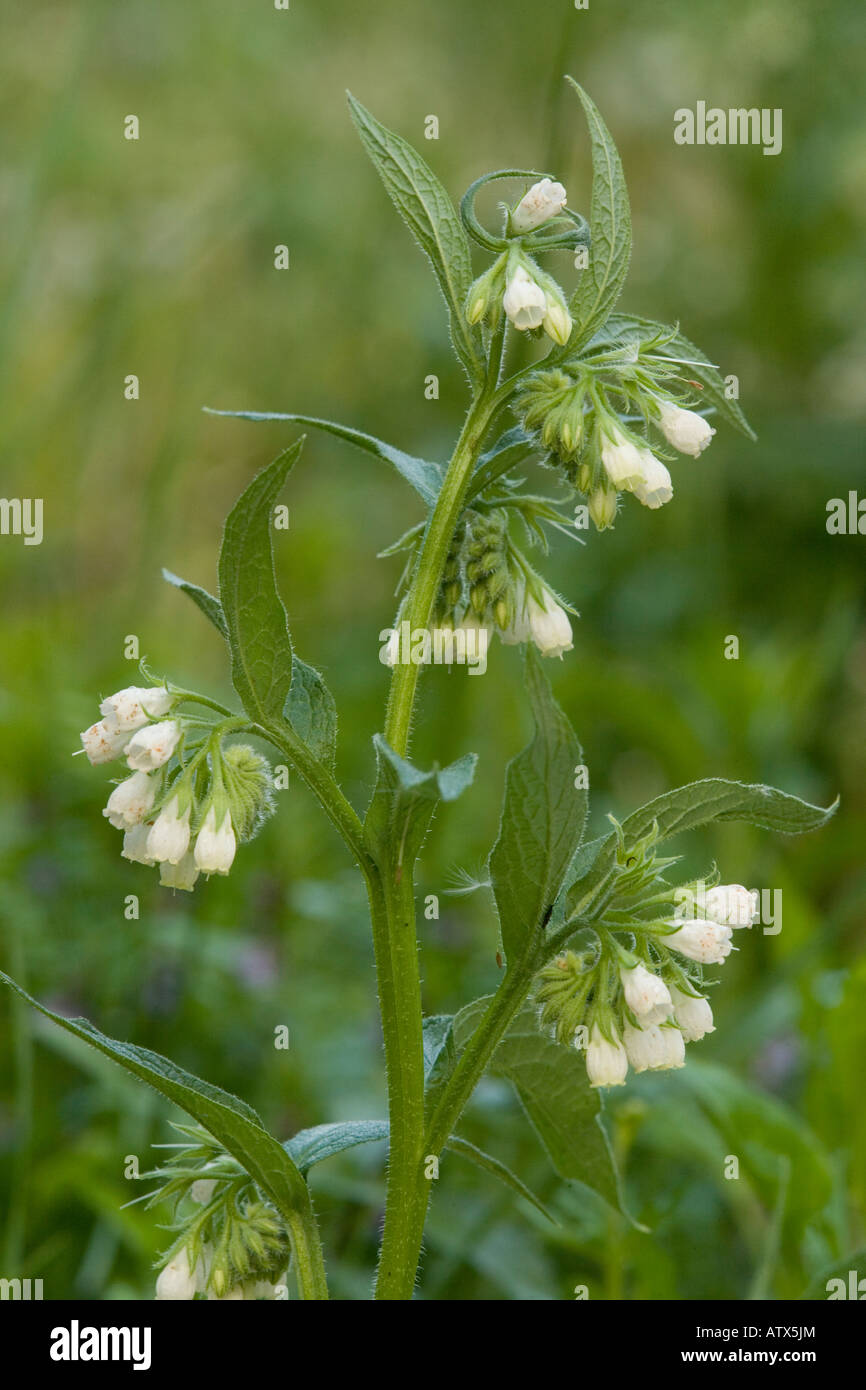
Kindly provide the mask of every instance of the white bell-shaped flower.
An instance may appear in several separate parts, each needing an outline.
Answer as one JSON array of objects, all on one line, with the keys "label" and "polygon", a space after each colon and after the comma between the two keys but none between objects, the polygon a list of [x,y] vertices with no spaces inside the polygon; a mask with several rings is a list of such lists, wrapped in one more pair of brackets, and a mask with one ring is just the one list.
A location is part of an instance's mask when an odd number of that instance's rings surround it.
[{"label": "white bell-shaped flower", "polygon": [[548,176],[533,185],[523,196],[511,215],[511,228],[515,233],[524,234],[533,231],[561,212],[567,201],[566,189],[561,183],[552,181]]},{"label": "white bell-shaped flower", "polygon": [[716,432],[703,416],[694,411],[680,407],[671,401],[660,401],[659,406],[660,416],[659,427],[670,444],[681,452],[696,457],[708,446]]},{"label": "white bell-shaped flower", "polygon": [[134,769],[144,771],[151,771],[161,766],[168,761],[174,752],[181,735],[181,724],[175,720],[167,720],[148,725],[134,733],[126,748],[127,764]]}]

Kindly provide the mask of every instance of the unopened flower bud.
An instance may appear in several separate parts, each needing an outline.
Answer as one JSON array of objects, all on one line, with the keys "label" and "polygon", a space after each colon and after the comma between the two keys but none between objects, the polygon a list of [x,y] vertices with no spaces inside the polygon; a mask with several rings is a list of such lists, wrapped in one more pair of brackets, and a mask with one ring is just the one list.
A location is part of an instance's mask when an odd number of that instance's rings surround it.
[{"label": "unopened flower bud", "polygon": [[707,999],[691,996],[672,986],[670,992],[674,1007],[674,1016],[683,1033],[686,1042],[698,1041],[707,1034],[715,1030],[711,1007]]},{"label": "unopened flower bud", "polygon": [[589,494],[588,509],[590,517],[599,532],[613,527],[617,512],[617,493],[613,488],[599,487]]},{"label": "unopened flower bud", "polygon": [[194,861],[198,870],[206,874],[216,873],[226,875],[231,867],[236,852],[236,840],[229,813],[226,810],[217,826],[215,807],[211,806],[196,840],[194,854]]},{"label": "unopened flower bud", "polygon": [[673,1008],[670,992],[662,980],[639,962],[633,967],[620,969],[620,976],[627,1005],[643,1024],[649,1022],[658,1023],[669,1016]]},{"label": "unopened flower bud", "polygon": [[572,320],[569,312],[561,297],[547,292],[546,301],[547,310],[542,321],[542,325],[545,331],[554,342],[563,347],[568,343],[572,332]]},{"label": "unopened flower bud", "polygon": [[563,654],[573,648],[573,634],[568,615],[549,590],[545,590],[542,605],[530,595],[527,601],[527,614],[529,626],[529,634],[542,656],[561,658]]},{"label": "unopened flower bud", "polygon": [[586,1061],[587,1073],[591,1087],[610,1086],[625,1084],[628,1068],[628,1057],[625,1049],[619,1041],[610,1042],[602,1034],[597,1024],[592,1025],[586,1050]]},{"label": "unopened flower bud", "polygon": [[188,851],[190,838],[190,814],[191,808],[188,804],[183,812],[179,814],[179,800],[176,794],[161,810],[149,832],[146,851],[153,861],[177,865]]},{"label": "unopened flower bud", "polygon": [[644,470],[639,449],[616,425],[609,425],[602,439],[601,456],[603,465],[614,488],[631,491],[644,480]]},{"label": "unopened flower bud", "polygon": [[751,926],[757,910],[757,894],[738,884],[714,886],[705,893],[702,904],[707,917],[713,921],[729,928],[742,928]]},{"label": "unopened flower bud", "polygon": [[731,951],[731,932],[729,928],[708,920],[696,919],[684,922],[677,920],[671,923],[671,933],[663,937],[665,945],[691,959],[704,964],[713,963],[722,964]]},{"label": "unopened flower bud", "polygon": [[175,720],[167,720],[141,728],[135,733],[126,748],[127,763],[133,770],[150,771],[161,766],[168,761],[174,752],[181,735],[181,724]]},{"label": "unopened flower bud", "polygon": [[143,820],[153,806],[156,790],[154,779],[144,772],[135,772],[132,776],[127,778],[113,790],[103,811],[113,827],[120,829],[130,828]]},{"label": "unopened flower bud", "polygon": [[518,234],[523,234],[533,231],[561,212],[567,201],[566,190],[562,184],[545,177],[530,188],[523,196],[511,215],[511,229]]},{"label": "unopened flower bud", "polygon": [[109,725],[119,730],[124,729],[132,732],[144,726],[150,718],[160,718],[167,712],[173,702],[173,697],[165,687],[139,687],[131,686],[121,690],[103,700],[100,706],[100,711]]},{"label": "unopened flower bud", "polygon": [[660,418],[659,426],[669,443],[681,452],[696,457],[708,446],[716,431],[712,428],[704,417],[694,411],[682,408],[671,401],[664,400],[659,403]]},{"label": "unopened flower bud", "polygon": [[156,1282],[156,1301],[186,1301],[194,1299],[196,1293],[202,1291],[204,1271],[200,1260],[194,1272],[190,1267],[187,1247],[182,1247],[167,1265],[161,1271]]},{"label": "unopened flower bud", "polygon": [[524,331],[540,328],[547,312],[547,298],[544,291],[522,265],[517,265],[509,277],[503,301],[503,307],[507,316],[516,329]]}]

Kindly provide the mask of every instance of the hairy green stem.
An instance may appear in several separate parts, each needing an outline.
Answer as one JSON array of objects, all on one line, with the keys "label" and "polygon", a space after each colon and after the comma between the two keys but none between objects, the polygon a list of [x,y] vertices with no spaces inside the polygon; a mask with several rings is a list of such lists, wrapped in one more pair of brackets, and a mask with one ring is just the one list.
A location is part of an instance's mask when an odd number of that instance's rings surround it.
[{"label": "hairy green stem", "polygon": [[[428,628],[431,619],[448,553],[464,503],[471,476],[477,462],[486,433],[498,408],[496,387],[499,369],[499,361],[494,352],[491,361],[491,374],[487,385],[473,403],[460,434],[426,531],[406,608],[406,615],[413,630]],[[394,665],[387,707],[384,733],[387,741],[397,753],[406,756],[419,672],[419,666],[412,662]]]},{"label": "hairy green stem", "polygon": [[379,1300],[404,1300],[412,1298],[429,1193],[423,1174],[424,1081],[421,992],[418,966],[412,865],[387,867],[379,884],[373,884],[370,896],[375,958],[386,1063],[390,1132],[387,1197],[375,1295]]},{"label": "hairy green stem", "polygon": [[292,1207],[286,1214],[291,1240],[294,1266],[301,1299],[323,1301],[329,1298],[323,1255],[317,1221],[310,1203],[304,1211]]},{"label": "hairy green stem", "polygon": [[354,856],[366,880],[376,867],[367,846],[361,821],[332,774],[297,735],[287,722],[276,725],[248,724],[249,731],[271,743],[287,757],[310,789]]},{"label": "hairy green stem", "polygon": [[522,963],[507,972],[478,1026],[466,1046],[429,1119],[423,1147],[426,1153],[437,1155],[441,1153],[502,1037],[525,1000],[531,986],[536,963]]}]

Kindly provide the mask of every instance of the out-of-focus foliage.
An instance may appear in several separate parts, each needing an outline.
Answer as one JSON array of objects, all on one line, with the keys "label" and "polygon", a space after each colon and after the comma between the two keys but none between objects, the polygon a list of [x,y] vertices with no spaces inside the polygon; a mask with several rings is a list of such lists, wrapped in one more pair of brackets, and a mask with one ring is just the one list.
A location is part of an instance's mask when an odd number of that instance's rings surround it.
[{"label": "out-of-focus foliage", "polygon": [[[557,1227],[457,1156],[446,1156],[431,1216],[421,1291],[425,1298],[567,1299],[583,1283],[595,1298],[798,1297],[822,1270],[864,1244],[866,1205],[864,878],[866,634],[862,613],[863,537],[826,534],[826,501],[862,486],[865,141],[858,110],[866,20],[856,0],[668,0],[571,7],[566,3],[302,3],[284,11],[217,0],[17,4],[5,14],[2,74],[6,152],[0,183],[4,290],[0,350],[4,496],[45,498],[44,544],[0,537],[2,592],[2,965],[55,1010],[86,1014],[108,1033],[159,1050],[252,1103],[281,1134],[331,1119],[377,1117],[385,1109],[372,962],[361,893],[342,849],[299,785],[279,795],[279,812],[227,877],[173,898],[149,871],[119,860],[119,837],[100,816],[109,777],[70,755],[102,695],[135,678],[122,641],[134,632],[155,669],[224,698],[229,674],[220,641],[193,606],[158,577],[161,564],[212,587],[221,521],[246,479],[293,437],[288,427],[212,419],[200,406],[294,410],[343,418],[423,456],[443,459],[461,418],[465,387],[448,351],[444,309],[427,269],[388,204],[347,119],[346,86],[420,147],[454,195],[489,167],[547,167],[566,182],[572,207],[588,207],[588,150],[580,113],[560,77],[569,70],[592,92],[622,152],[635,220],[627,308],[681,325],[739,384],[757,446],[722,428],[705,456],[676,465],[674,503],[655,514],[627,505],[613,533],[558,547],[548,577],[580,610],[574,650],[552,676],[592,767],[592,823],[700,775],[767,781],[842,810],[826,831],[792,842],[733,825],[683,844],[689,870],[718,861],[725,879],[783,891],[782,931],[745,933],[713,999],[718,1026],[681,1072],[634,1080],[607,1107],[637,1229],[586,1190],[558,1182],[503,1082],[485,1081],[462,1128],[467,1138],[506,1161],[559,1216]],[[123,1170],[172,1136],[164,1102],[5,996],[0,1007],[0,1176],[4,1217],[1,1275],[44,1277],[46,1297],[150,1297],[150,1262],[165,1240]],[[390,624],[398,561],[372,557],[420,515],[414,495],[374,461],[317,435],[292,478],[280,576],[299,653],[324,669],[341,711],[340,780],[359,806],[368,794],[387,675],[377,659],[379,629]],[[427,1012],[447,1012],[495,985],[495,925],[487,896],[445,897],[458,867],[476,873],[494,839],[504,764],[526,739],[517,654],[495,645],[485,679],[437,670],[425,676],[414,749],[420,766],[478,752],[475,786],[437,818],[422,858],[418,895],[440,894],[440,919],[422,922]],[[367,1297],[382,1196],[381,1144],[329,1161],[312,1178],[336,1297]],[[783,108],[784,152],[674,145],[673,110],[696,103]],[[274,270],[274,246],[289,245],[291,269]],[[439,116],[439,142],[424,142],[424,118]],[[123,399],[127,374],[140,376],[141,399]],[[128,113],[139,115],[141,139],[122,138]],[[440,400],[424,399],[426,374],[440,376]],[[740,1180],[724,1178],[726,1155],[740,1157]],[[740,637],[739,660],[723,659],[728,635]],[[290,1027],[289,1051],[273,1047],[278,1025]],[[128,894],[140,896],[138,920],[123,916]]]}]

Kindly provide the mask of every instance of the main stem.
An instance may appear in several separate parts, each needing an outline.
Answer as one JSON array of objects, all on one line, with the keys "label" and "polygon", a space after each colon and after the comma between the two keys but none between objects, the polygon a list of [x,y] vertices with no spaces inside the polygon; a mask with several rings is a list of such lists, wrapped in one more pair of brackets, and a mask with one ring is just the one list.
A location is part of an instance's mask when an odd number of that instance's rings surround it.
[{"label": "main stem", "polygon": [[[393,854],[380,866],[381,881],[368,880],[386,1063],[390,1129],[389,1164],[385,1216],[375,1295],[377,1299],[406,1300],[412,1297],[421,1248],[430,1186],[424,1172],[424,1079],[421,994],[414,903],[414,863],[401,864]],[[468,485],[496,407],[496,389],[502,350],[502,331],[496,334],[488,379],[471,406],[457,442],[424,537],[407,605],[407,616],[413,630],[429,626],[453,536],[463,508]],[[384,738],[403,757],[407,752],[419,671],[414,663],[395,665],[387,705]]]}]

